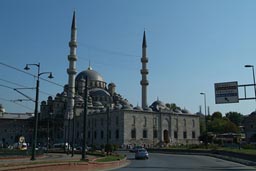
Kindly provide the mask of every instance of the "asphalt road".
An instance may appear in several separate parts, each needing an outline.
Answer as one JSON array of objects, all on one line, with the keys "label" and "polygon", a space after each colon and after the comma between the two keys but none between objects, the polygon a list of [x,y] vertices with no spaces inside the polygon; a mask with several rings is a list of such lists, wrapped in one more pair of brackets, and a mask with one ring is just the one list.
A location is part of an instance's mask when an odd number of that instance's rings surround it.
[{"label": "asphalt road", "polygon": [[215,158],[213,157],[194,155],[176,155],[168,154],[150,153],[150,158],[147,160],[135,160],[134,157],[134,153],[128,153],[128,152],[124,154],[126,154],[128,159],[131,163],[125,167],[118,169],[114,170],[117,171],[215,171],[213,170],[222,171],[241,171],[254,170],[256,171],[256,168],[254,167],[247,166],[240,164]]}]

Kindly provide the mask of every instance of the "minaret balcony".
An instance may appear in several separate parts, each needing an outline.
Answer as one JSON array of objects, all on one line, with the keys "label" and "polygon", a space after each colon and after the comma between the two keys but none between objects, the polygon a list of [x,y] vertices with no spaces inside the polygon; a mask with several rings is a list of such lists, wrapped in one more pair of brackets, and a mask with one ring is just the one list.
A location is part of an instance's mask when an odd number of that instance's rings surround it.
[{"label": "minaret balcony", "polygon": [[141,69],[141,74],[143,75],[147,75],[149,73],[148,69]]},{"label": "minaret balcony", "polygon": [[68,60],[71,61],[76,61],[77,60],[77,56],[75,55],[68,55]]},{"label": "minaret balcony", "polygon": [[70,41],[69,43],[69,47],[77,47],[77,42],[75,41]]},{"label": "minaret balcony", "polygon": [[148,62],[148,58],[146,57],[142,57],[141,60],[142,63],[147,63]]},{"label": "minaret balcony", "polygon": [[73,75],[75,75],[77,73],[76,70],[77,69],[69,69],[71,68],[67,69],[67,73]]},{"label": "minaret balcony", "polygon": [[145,86],[149,85],[149,84],[148,80],[141,80],[140,83],[141,85],[145,85]]}]

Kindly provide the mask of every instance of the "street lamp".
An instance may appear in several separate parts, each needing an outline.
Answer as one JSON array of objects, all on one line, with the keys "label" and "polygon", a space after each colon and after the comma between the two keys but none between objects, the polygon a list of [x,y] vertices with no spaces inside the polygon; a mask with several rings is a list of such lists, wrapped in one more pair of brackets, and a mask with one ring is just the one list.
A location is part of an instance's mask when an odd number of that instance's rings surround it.
[{"label": "street lamp", "polygon": [[37,137],[38,121],[38,108],[39,92],[39,88],[40,82],[39,80],[41,75],[45,74],[49,74],[48,78],[53,78],[52,73],[53,72],[44,72],[40,73],[40,63],[36,64],[26,64],[25,70],[29,70],[30,68],[28,67],[32,65],[37,67],[38,68],[37,75],[36,90],[35,107],[35,112],[34,110],[35,115],[34,122],[33,138],[32,149],[31,160],[35,160],[35,150],[37,142]]},{"label": "street lamp", "polygon": [[253,65],[246,65],[243,67],[252,68],[253,76],[254,88],[255,98],[255,102],[256,100],[256,89],[255,80],[254,67]]},{"label": "street lamp", "polygon": [[207,132],[207,121],[206,114],[207,116],[206,111],[206,93],[199,93],[204,96],[204,100],[205,112],[205,130],[206,134],[205,139],[205,144],[207,148],[207,135],[208,137]]},{"label": "street lamp", "polygon": [[[88,106],[88,78],[86,75],[86,79],[84,93],[84,111],[83,126],[83,134],[82,149],[82,156],[81,160],[83,161],[87,161],[87,158],[85,150],[86,150],[87,142],[86,144],[87,140],[86,138],[87,132],[87,122]],[[93,140],[93,137],[92,138]]]}]

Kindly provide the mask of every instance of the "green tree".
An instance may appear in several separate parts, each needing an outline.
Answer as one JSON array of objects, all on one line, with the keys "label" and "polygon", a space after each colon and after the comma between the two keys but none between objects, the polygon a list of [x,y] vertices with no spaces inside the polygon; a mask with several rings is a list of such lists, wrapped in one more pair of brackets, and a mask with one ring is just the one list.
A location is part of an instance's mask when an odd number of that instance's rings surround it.
[{"label": "green tree", "polygon": [[174,103],[166,103],[166,107],[168,107],[170,109],[175,110],[173,109],[177,109],[181,110],[181,108]]},{"label": "green tree", "polygon": [[231,132],[237,133],[239,130],[238,126],[237,126],[232,122],[228,119],[226,118],[214,118],[214,119],[208,122],[207,125],[208,132],[212,132],[218,134],[224,133]]},{"label": "green tree", "polygon": [[237,112],[229,112],[224,115],[232,122],[238,126],[240,126],[243,119],[244,118],[242,114]]},{"label": "green tree", "polygon": [[217,119],[221,119],[222,117],[222,113],[220,112],[214,112],[211,117],[212,120]]}]

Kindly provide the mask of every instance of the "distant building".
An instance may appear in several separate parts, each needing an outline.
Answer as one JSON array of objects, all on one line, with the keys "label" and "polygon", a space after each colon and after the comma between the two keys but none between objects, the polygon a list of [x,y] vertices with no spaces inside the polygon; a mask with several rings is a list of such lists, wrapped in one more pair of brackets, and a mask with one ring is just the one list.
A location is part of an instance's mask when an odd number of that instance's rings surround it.
[{"label": "distant building", "polygon": [[[111,83],[107,84],[101,75],[90,66],[86,70],[82,71],[76,75],[76,62],[77,58],[76,53],[77,44],[76,39],[76,19],[74,12],[71,30],[71,41],[69,42],[70,52],[68,56],[69,64],[67,71],[69,79],[69,83],[64,88],[63,92],[57,94],[55,98],[49,97],[48,100],[41,103],[41,108],[40,119],[45,120],[49,119],[54,122],[53,126],[50,130],[51,134],[54,130],[54,136],[52,138],[54,142],[70,142],[73,135],[73,117],[74,119],[74,136],[75,144],[81,145],[83,137],[84,100],[86,96],[85,92],[86,84],[88,88],[87,104],[88,108],[88,114],[86,126],[87,145],[103,145],[108,143],[112,144],[129,146],[134,144],[149,146],[155,145],[182,144],[195,144],[199,143],[198,138],[200,134],[199,121],[199,116],[191,113],[187,109],[171,108],[161,101],[157,100],[148,107],[147,100],[147,87],[149,83],[147,79],[148,71],[147,67],[148,59],[146,52],[147,45],[145,32],[144,32],[142,44],[142,56],[141,60],[142,66],[140,73],[142,77],[140,84],[142,88],[141,100],[142,106],[132,106],[129,101],[116,92],[116,87],[115,83]],[[55,123],[59,124],[57,127]]]},{"label": "distant building", "polygon": [[256,140],[256,111],[253,112],[249,115],[246,117],[245,118],[243,122],[244,130],[246,136],[244,137],[246,137],[246,141],[250,143],[250,142],[254,142],[255,144]]},{"label": "distant building", "polygon": [[32,137],[33,125],[32,115],[31,114],[19,113],[10,113],[0,112],[0,145],[3,147],[8,147],[8,145],[13,145],[18,142],[20,136],[24,136],[26,142],[32,142]]}]

